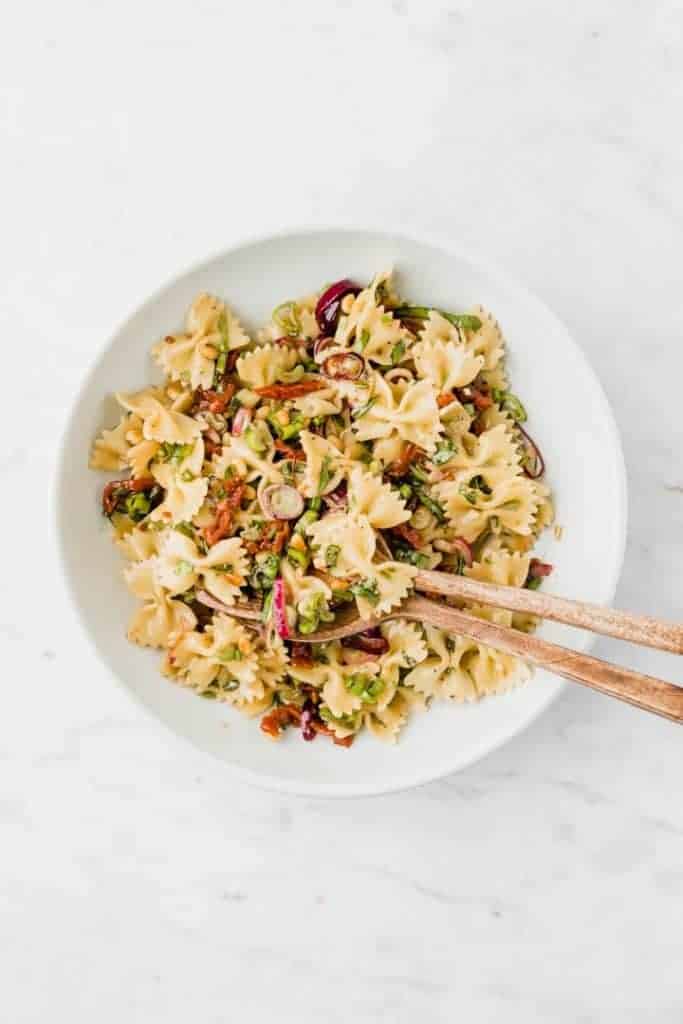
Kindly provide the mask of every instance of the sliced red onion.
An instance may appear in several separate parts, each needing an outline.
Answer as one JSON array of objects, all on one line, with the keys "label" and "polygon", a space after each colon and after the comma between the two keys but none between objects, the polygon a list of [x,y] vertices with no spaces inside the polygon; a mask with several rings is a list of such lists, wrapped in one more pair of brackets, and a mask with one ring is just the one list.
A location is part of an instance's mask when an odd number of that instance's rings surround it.
[{"label": "sliced red onion", "polygon": [[238,436],[242,434],[251,421],[252,417],[252,410],[245,407],[240,407],[234,417],[232,425],[232,432],[233,436]]},{"label": "sliced red onion", "polygon": [[341,509],[346,507],[347,503],[347,486],[346,481],[342,481],[333,491],[323,496],[323,500],[325,503],[333,508]]},{"label": "sliced red onion", "polygon": [[322,371],[324,375],[333,379],[346,380],[356,380],[363,376],[366,370],[365,361],[360,355],[348,352],[339,352],[327,357],[322,364]]},{"label": "sliced red onion", "polygon": [[292,636],[288,620],[286,602],[285,584],[283,578],[279,577],[274,581],[272,592],[272,613],[274,625],[277,632],[281,639],[288,639]]},{"label": "sliced red onion", "polygon": [[260,494],[260,503],[266,517],[270,519],[287,520],[298,518],[304,512],[304,499],[294,487],[284,484],[272,484],[263,489]]},{"label": "sliced red onion", "polygon": [[457,538],[451,542],[453,553],[459,553],[462,557],[466,566],[469,567],[473,564],[473,553],[472,548],[468,542],[463,538]]},{"label": "sliced red onion", "polygon": [[324,353],[326,350],[337,345],[335,338],[327,336],[319,337],[314,343],[313,352],[313,358],[317,363],[321,363],[325,358]]},{"label": "sliced red onion", "polygon": [[554,570],[554,565],[547,563],[533,557],[530,562],[528,574],[530,578],[536,578],[538,579],[549,576]]},{"label": "sliced red onion", "polygon": [[537,479],[542,476],[545,470],[545,463],[541,451],[526,431],[521,427],[519,423],[516,423],[516,427],[520,435],[525,451],[525,457],[523,465],[523,470],[526,476],[532,479]]},{"label": "sliced red onion", "polygon": [[303,740],[310,742],[315,739],[317,732],[315,726],[315,710],[311,704],[307,703],[302,710],[300,721],[300,726]]},{"label": "sliced red onion", "polygon": [[357,294],[362,290],[360,286],[348,279],[342,279],[328,287],[320,297],[316,306],[315,314],[319,327],[324,334],[335,331],[343,298],[348,294]]}]

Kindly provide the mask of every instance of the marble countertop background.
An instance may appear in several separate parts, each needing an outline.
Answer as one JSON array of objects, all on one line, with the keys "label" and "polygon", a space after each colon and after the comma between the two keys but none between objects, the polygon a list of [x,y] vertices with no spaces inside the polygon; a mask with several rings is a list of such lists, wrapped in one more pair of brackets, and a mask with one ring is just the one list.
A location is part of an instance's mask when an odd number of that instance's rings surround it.
[{"label": "marble countertop background", "polygon": [[[1,127],[0,343],[3,357],[0,632],[3,711],[0,720],[0,1017],[8,1024],[198,1022],[356,1022],[680,1024],[683,1013],[680,961],[683,853],[682,734],[675,726],[573,688],[522,736],[460,775],[404,795],[357,802],[304,801],[240,787],[216,764],[160,730],[111,683],[78,631],[59,581],[48,498],[58,436],[84,370],[118,321],[178,269],[242,236],[283,226],[349,220],[458,239],[506,266],[556,310],[585,349],[613,404],[625,446],[630,486],[630,531],[619,604],[681,618],[683,468],[681,460],[683,153],[681,149],[683,10],[674,0],[581,0],[561,6],[534,0],[309,0],[64,2],[15,5],[0,38]],[[683,683],[683,671],[673,658],[600,641],[598,654]]]}]

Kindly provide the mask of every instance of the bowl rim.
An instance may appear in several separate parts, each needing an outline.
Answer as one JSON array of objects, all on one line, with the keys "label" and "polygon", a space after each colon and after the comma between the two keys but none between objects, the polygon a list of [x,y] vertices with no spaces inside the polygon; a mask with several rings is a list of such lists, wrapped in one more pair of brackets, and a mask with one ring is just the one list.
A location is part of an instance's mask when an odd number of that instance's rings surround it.
[{"label": "bowl rim", "polygon": [[[153,720],[176,739],[223,768],[235,780],[261,789],[290,795],[338,799],[379,796],[410,790],[455,774],[474,764],[526,730],[564,691],[568,684],[563,679],[557,688],[543,697],[522,724],[503,725],[493,735],[489,734],[459,762],[444,771],[417,771],[412,779],[374,785],[367,783],[310,783],[258,772],[224,760],[217,755],[200,747],[158,716],[106,661],[85,623],[68,566],[65,542],[66,522],[63,492],[66,463],[68,456],[67,441],[77,410],[104,353],[142,310],[152,305],[177,282],[244,248],[287,238],[323,235],[328,233],[343,234],[356,237],[381,235],[404,243],[426,246],[461,260],[554,320],[562,329],[566,342],[593,385],[595,398],[607,429],[611,457],[618,483],[615,499],[615,523],[616,539],[614,559],[605,578],[605,604],[613,600],[622,572],[626,547],[628,508],[627,472],[622,442],[614,414],[600,379],[582,348],[564,323],[544,301],[507,271],[468,243],[459,244],[436,233],[422,231],[396,232],[381,224],[367,223],[361,226],[346,221],[337,223],[290,225],[266,232],[240,234],[232,243],[177,269],[115,326],[93,353],[82,374],[60,431],[50,490],[51,524],[55,532],[61,581],[74,617],[101,666],[123,692]],[[595,634],[587,634],[582,650],[588,652],[598,640]]]}]

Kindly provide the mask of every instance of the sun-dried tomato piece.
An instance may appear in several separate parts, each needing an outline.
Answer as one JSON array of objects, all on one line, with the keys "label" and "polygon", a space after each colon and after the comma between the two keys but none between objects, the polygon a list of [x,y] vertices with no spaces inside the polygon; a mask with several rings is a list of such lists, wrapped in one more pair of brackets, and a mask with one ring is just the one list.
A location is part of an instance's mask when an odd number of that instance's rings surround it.
[{"label": "sun-dried tomato piece", "polygon": [[459,401],[463,404],[471,403],[479,413],[493,406],[493,400],[486,390],[470,385],[462,388],[456,389],[456,393]]},{"label": "sun-dried tomato piece", "polygon": [[276,451],[284,455],[289,460],[306,462],[306,455],[302,450],[294,448],[279,438],[275,438],[274,445]]},{"label": "sun-dried tomato piece", "polygon": [[411,464],[415,459],[420,451],[418,447],[412,443],[408,443],[403,450],[399,458],[390,463],[386,470],[386,474],[391,477],[403,477],[408,471]]},{"label": "sun-dried tomato piece", "polygon": [[210,548],[218,541],[230,535],[232,528],[233,512],[240,507],[246,485],[244,480],[240,478],[231,478],[223,482],[223,488],[227,495],[217,503],[214,522],[203,530],[204,537]]},{"label": "sun-dried tomato piece", "polygon": [[261,730],[267,734],[274,737],[278,737],[282,731],[291,725],[299,725],[301,718],[301,711],[294,705],[289,704],[277,706],[263,717],[260,723]]},{"label": "sun-dried tomato piece", "polygon": [[314,725],[316,731],[331,738],[333,741],[334,745],[342,746],[347,748],[351,746],[355,738],[354,734],[341,738],[336,735],[333,730],[320,721],[316,721]]},{"label": "sun-dried tomato piece", "polygon": [[286,384],[276,384],[254,389],[255,393],[265,398],[280,400],[286,400],[301,397],[310,393],[328,386],[327,383],[319,380],[309,380]]},{"label": "sun-dried tomato piece", "polygon": [[233,397],[236,389],[234,382],[226,382],[221,392],[211,389],[197,389],[195,399],[194,408],[198,410],[207,410],[214,414],[223,414]]},{"label": "sun-dried tomato piece", "polygon": [[147,490],[156,485],[156,481],[152,476],[148,477],[125,479],[112,481],[105,485],[102,495],[102,505],[103,511],[106,516],[111,516],[115,510],[119,495],[117,492],[126,491],[133,493]]}]

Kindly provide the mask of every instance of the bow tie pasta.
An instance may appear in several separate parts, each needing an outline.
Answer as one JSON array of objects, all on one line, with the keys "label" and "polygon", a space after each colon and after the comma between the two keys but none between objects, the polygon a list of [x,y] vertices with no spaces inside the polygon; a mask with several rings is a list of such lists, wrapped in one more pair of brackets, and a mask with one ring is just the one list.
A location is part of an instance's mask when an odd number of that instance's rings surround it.
[{"label": "bow tie pasta", "polygon": [[[312,295],[281,301],[263,329],[247,332],[231,307],[217,297],[202,292],[189,309],[183,329],[153,344],[152,355],[165,378],[163,384],[116,395],[122,413],[93,443],[90,468],[121,477],[104,484],[102,506],[126,565],[124,577],[139,605],[127,630],[131,642],[163,651],[162,672],[171,681],[206,699],[227,703],[245,715],[260,716],[262,734],[276,739],[294,725],[306,741],[322,735],[348,748],[360,732],[393,743],[411,715],[439,701],[470,702],[514,689],[530,676],[526,664],[475,641],[401,616],[401,608],[426,568],[507,586],[536,588],[552,567],[531,556],[536,540],[554,517],[541,454],[526,430],[527,412],[507,384],[504,336],[495,318],[480,305],[463,314],[408,303],[399,295],[390,271],[381,271],[364,287],[344,278]],[[534,629],[533,618],[478,604],[464,604],[469,613],[520,630]],[[349,614],[360,616],[359,634],[340,640],[303,643]]]}]

